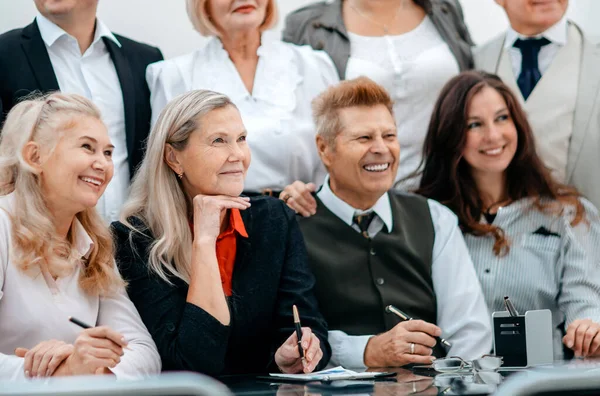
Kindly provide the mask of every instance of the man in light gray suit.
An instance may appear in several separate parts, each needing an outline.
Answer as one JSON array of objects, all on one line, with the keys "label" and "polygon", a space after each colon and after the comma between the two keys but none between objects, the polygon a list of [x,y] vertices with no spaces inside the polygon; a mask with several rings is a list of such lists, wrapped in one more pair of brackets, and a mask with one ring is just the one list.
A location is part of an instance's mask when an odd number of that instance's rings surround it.
[{"label": "man in light gray suit", "polygon": [[525,109],[531,123],[540,155],[558,181],[573,185],[599,208],[600,204],[600,46],[589,41],[579,27],[565,16],[569,0],[557,0],[542,2],[531,0],[495,0],[505,10],[511,25],[507,31],[475,51],[475,67],[499,75],[516,93]]}]

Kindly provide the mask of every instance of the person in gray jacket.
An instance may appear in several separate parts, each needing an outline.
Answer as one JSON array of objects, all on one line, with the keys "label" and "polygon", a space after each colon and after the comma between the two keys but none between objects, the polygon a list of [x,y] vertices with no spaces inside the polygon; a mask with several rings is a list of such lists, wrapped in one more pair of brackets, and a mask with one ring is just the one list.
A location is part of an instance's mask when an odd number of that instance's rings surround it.
[{"label": "person in gray jacket", "polygon": [[[341,79],[352,79],[361,76],[367,76],[385,88],[390,94],[394,102],[394,114],[397,121],[398,137],[403,142],[402,163],[397,175],[398,187],[405,190],[418,186],[418,180],[414,173],[421,159],[421,149],[435,100],[444,84],[461,71],[472,68],[473,62],[471,51],[472,40],[464,23],[462,9],[458,0],[389,0],[376,2],[365,0],[332,0],[315,3],[294,11],[287,17],[283,40],[300,45],[311,45],[314,49],[324,50],[332,58]],[[312,191],[316,186],[309,185],[308,189]]]}]

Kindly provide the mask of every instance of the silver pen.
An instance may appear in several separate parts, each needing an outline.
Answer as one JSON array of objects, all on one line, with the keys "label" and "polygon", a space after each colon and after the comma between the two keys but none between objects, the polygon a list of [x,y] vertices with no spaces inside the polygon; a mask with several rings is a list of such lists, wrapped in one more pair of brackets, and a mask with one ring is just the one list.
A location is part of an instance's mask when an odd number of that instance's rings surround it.
[{"label": "silver pen", "polygon": [[514,306],[507,295],[504,298],[504,302],[506,309],[511,317],[515,317],[519,315],[518,311],[516,310]]}]

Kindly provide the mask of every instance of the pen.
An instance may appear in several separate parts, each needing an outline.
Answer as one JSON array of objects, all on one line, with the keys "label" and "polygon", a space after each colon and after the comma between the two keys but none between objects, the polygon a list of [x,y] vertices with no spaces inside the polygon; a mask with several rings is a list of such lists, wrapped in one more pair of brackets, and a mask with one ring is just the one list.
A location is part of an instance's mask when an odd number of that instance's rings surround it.
[{"label": "pen", "polygon": [[507,295],[504,298],[504,303],[507,311],[509,312],[510,316],[515,317],[519,315],[518,311],[516,310],[514,306]]},{"label": "pen", "polygon": [[[384,310],[388,313],[392,313],[396,315],[402,319],[403,321],[407,321],[412,320],[414,319],[396,307],[392,305],[388,305]],[[448,347],[451,347],[451,345],[448,341],[443,338],[439,337],[434,337],[438,343],[440,343]]]},{"label": "pen", "polygon": [[71,322],[79,326],[84,329],[89,329],[93,327],[93,326],[87,324],[71,316],[67,319]]},{"label": "pen", "polygon": [[304,352],[301,343],[302,337],[302,333],[299,315],[296,305],[293,305],[293,313],[295,329],[298,341],[298,347],[299,353],[301,358],[304,359]]},{"label": "pen", "polygon": [[[84,329],[89,329],[93,327],[94,327],[74,317],[70,316],[69,315],[68,320],[71,322],[75,324]],[[131,350],[132,349],[128,346],[124,346],[123,348],[129,350]]]}]

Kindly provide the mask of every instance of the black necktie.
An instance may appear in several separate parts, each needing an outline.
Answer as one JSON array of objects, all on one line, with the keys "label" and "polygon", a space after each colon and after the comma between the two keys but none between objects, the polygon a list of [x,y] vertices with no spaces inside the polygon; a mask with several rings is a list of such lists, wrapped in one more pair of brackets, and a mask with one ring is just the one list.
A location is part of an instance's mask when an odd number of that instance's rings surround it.
[{"label": "black necktie", "polygon": [[361,231],[361,233],[365,238],[369,238],[368,232],[368,228],[375,215],[375,211],[372,211],[358,215],[354,215],[353,219],[353,223],[357,225]]},{"label": "black necktie", "polygon": [[545,38],[538,38],[536,39],[517,39],[513,46],[520,49],[522,55],[521,72],[517,80],[520,89],[525,100],[529,97],[534,88],[541,77],[541,73],[539,69],[538,56],[541,48],[551,42]]}]

